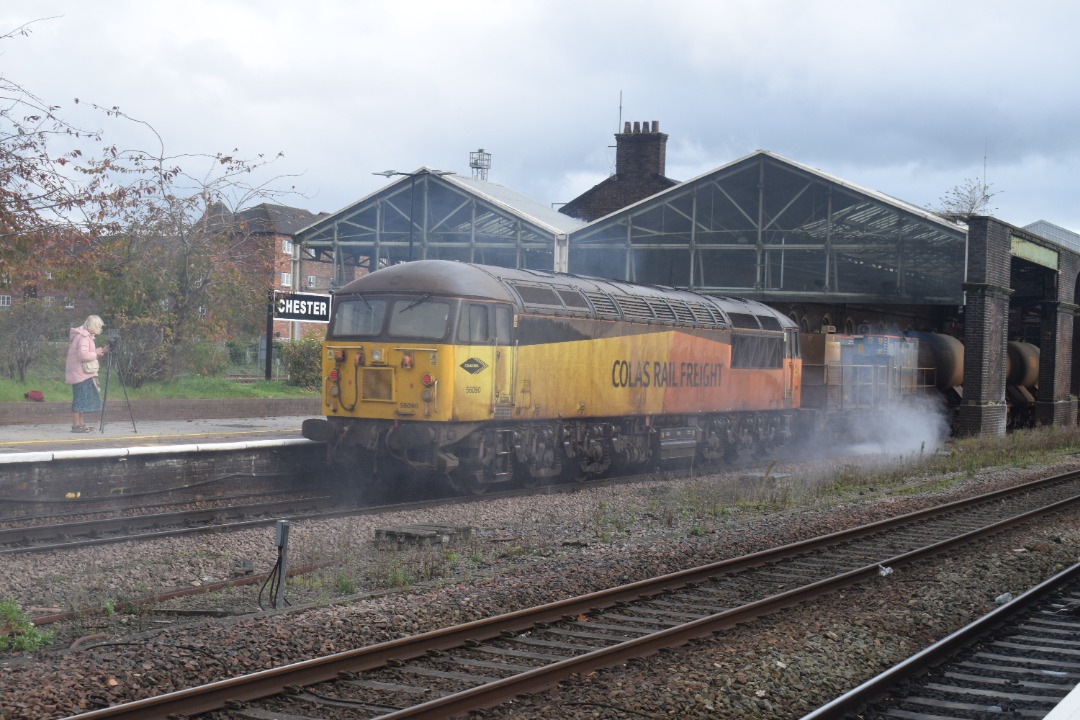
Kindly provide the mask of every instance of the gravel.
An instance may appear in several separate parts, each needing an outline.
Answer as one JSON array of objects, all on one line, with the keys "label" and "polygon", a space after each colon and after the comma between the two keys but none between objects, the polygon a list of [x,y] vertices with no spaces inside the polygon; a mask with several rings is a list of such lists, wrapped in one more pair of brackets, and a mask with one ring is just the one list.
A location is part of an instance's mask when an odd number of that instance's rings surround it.
[{"label": "gravel", "polygon": [[[902,485],[863,490],[840,499],[817,490],[851,469],[851,463],[771,467],[764,472],[712,475],[684,481],[657,480],[520,499],[476,502],[417,512],[294,523],[290,534],[290,567],[327,562],[327,568],[288,580],[289,610],[259,613],[259,584],[174,600],[167,607],[187,613],[216,609],[248,615],[188,621],[146,611],[90,616],[56,627],[56,640],[47,651],[0,656],[0,720],[61,717],[109,703],[126,701],[550,601],[807,538],[1051,474],[1080,469],[1080,460],[1069,455],[1043,467],[993,470],[956,478],[911,478]],[[885,578],[717,635],[715,642],[702,642],[585,677],[576,682],[476,715],[487,718],[795,718],[993,608],[996,596],[1023,591],[1077,560],[1080,524],[1072,513],[980,543],[977,553],[909,566]],[[243,575],[245,563],[262,579],[276,560],[272,527],[206,536],[171,538],[54,553],[0,558],[4,596],[33,612],[109,607],[170,589],[188,588]],[[385,549],[372,542],[376,528],[421,523],[475,528],[471,538],[446,547]]]}]

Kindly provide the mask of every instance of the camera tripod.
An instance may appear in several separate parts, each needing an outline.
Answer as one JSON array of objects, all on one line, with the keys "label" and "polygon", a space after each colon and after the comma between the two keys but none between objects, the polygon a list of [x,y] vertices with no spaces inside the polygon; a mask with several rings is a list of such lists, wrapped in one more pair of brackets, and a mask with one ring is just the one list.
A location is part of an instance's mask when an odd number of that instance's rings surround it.
[{"label": "camera tripod", "polygon": [[122,388],[132,424],[134,433],[138,433],[134,418],[133,411],[123,378],[120,366],[120,362],[114,357],[118,347],[110,340],[109,350],[106,354],[107,360],[99,428],[99,432],[103,433],[104,431],[107,404],[111,373],[114,365],[118,379]]}]

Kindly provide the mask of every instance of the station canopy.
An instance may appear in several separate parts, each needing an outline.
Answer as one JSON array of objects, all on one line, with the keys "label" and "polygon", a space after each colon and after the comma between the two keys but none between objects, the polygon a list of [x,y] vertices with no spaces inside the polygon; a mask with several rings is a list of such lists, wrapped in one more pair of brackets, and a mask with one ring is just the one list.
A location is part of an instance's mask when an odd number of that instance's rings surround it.
[{"label": "station canopy", "polygon": [[966,262],[966,228],[925,210],[762,150],[622,209],[570,233],[567,270],[575,274],[596,275],[635,282],[678,287],[711,294],[738,294],[766,301],[868,301],[901,304],[961,304]]},{"label": "station canopy", "polygon": [[524,269],[552,270],[557,264],[557,253],[565,249],[568,234],[585,224],[497,184],[422,167],[412,173],[387,173],[401,176],[382,189],[300,230],[295,237],[309,258],[335,263],[335,287],[353,277],[342,270],[347,266],[356,266],[369,271],[404,261],[424,259],[454,260]]}]

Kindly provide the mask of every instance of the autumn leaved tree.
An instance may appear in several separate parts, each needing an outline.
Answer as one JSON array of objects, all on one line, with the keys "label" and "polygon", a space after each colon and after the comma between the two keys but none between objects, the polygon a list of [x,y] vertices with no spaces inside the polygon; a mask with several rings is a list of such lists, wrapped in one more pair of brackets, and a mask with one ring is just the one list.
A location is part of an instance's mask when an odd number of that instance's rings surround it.
[{"label": "autumn leaved tree", "polygon": [[[34,297],[45,277],[87,290],[110,327],[125,331],[120,357],[133,384],[175,373],[192,341],[223,338],[234,319],[263,304],[272,281],[269,249],[261,249],[234,213],[251,204],[293,193],[279,188],[281,176],[260,180],[279,156],[246,158],[233,153],[169,154],[160,135],[147,123],[128,116],[118,108],[81,103],[105,121],[122,126],[126,137],[139,132],[148,139],[147,149],[124,149],[108,142],[104,132],[83,130],[62,119],[59,106],[48,104],[9,78],[0,77],[0,262],[0,281],[21,297]],[[0,37],[8,41],[28,34],[28,25]]]},{"label": "autumn leaved tree", "polygon": [[[259,243],[233,210],[289,192],[250,182],[277,158],[246,159],[231,154],[170,156],[156,132],[144,124],[157,142],[153,150],[129,150],[116,156],[137,200],[117,206],[115,233],[98,239],[96,250],[97,263],[90,284],[97,296],[112,310],[115,324],[128,336],[124,356],[130,365],[129,374],[135,386],[146,380],[165,378],[177,370],[194,342],[225,339],[238,318],[249,318],[263,308],[272,282],[272,249]],[[105,111],[123,117],[117,109]]]}]

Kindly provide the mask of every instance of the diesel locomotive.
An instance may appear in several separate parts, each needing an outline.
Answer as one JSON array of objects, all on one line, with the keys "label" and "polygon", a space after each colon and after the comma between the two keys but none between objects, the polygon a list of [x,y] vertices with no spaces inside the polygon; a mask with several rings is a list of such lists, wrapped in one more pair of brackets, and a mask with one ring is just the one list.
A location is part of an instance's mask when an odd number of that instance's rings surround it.
[{"label": "diesel locomotive", "polygon": [[623,467],[673,460],[713,460],[786,442],[800,401],[802,365],[797,327],[789,318],[761,303],[589,277],[427,259],[388,267],[354,280],[336,293],[323,351],[323,418],[309,419],[303,425],[304,437],[325,442],[330,462],[377,477],[404,468],[445,477],[458,491],[481,492],[491,484],[513,482],[529,486],[558,476],[580,479]]}]

